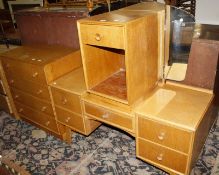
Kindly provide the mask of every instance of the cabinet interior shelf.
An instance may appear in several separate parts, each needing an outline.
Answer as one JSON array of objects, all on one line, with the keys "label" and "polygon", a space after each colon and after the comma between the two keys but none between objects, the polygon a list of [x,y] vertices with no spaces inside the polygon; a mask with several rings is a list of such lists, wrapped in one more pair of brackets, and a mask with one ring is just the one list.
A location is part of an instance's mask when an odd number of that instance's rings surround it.
[{"label": "cabinet interior shelf", "polygon": [[123,101],[127,101],[127,94],[126,77],[126,71],[123,69],[120,70],[116,72],[105,80],[100,83],[91,89],[92,91],[103,94],[109,96],[119,99],[121,99]]}]

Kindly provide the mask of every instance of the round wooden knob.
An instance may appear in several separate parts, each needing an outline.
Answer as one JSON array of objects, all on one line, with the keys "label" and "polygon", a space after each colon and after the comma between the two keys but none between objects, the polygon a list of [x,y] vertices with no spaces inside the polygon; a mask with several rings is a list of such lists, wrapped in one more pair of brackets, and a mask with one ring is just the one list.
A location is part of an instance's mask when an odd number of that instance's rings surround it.
[{"label": "round wooden knob", "polygon": [[107,113],[106,113],[102,115],[102,118],[106,119],[109,118],[109,114]]},{"label": "round wooden knob", "polygon": [[37,91],[36,94],[39,95],[43,92],[41,89]]},{"label": "round wooden knob", "polygon": [[13,84],[14,82],[13,78],[11,81],[10,79],[10,84]]},{"label": "round wooden knob", "polygon": [[166,133],[162,132],[158,135],[158,139],[160,140],[164,140],[165,136],[165,134]]},{"label": "round wooden knob", "polygon": [[63,98],[65,99],[62,99],[62,103],[63,105],[67,104],[67,99]]},{"label": "round wooden knob", "polygon": [[44,124],[47,126],[49,126],[50,122],[51,121],[48,121]]},{"label": "round wooden knob", "polygon": [[18,99],[19,97],[19,95],[15,95],[15,99]]},{"label": "round wooden knob", "polygon": [[45,112],[47,108],[46,106],[43,106],[41,109],[42,112]]},{"label": "round wooden knob", "polygon": [[69,117],[65,119],[65,122],[68,123],[70,119],[70,117]]},{"label": "round wooden knob", "polygon": [[23,112],[23,108],[21,108],[17,111],[20,113]]},{"label": "round wooden knob", "polygon": [[31,76],[34,78],[38,76],[38,72],[36,72]]},{"label": "round wooden knob", "polygon": [[157,160],[162,161],[163,159],[163,154],[159,154],[157,157]]},{"label": "round wooden knob", "polygon": [[101,35],[97,33],[96,32],[95,39],[98,41],[102,40],[101,39]]}]

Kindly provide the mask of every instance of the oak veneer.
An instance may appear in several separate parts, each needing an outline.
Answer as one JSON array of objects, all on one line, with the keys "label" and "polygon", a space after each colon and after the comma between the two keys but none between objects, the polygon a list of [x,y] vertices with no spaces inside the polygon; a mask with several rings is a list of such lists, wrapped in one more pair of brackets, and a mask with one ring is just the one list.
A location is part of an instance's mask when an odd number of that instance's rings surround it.
[{"label": "oak veneer", "polygon": [[[151,163],[172,174],[176,173],[181,174],[189,174],[201,151],[203,145],[210,129],[217,116],[216,110],[212,103],[214,97],[213,92],[196,88],[197,89],[189,89],[188,86],[180,87],[175,84],[169,85],[167,84],[162,87],[155,89],[151,96],[140,106],[136,109],[137,125],[136,141],[137,151],[137,157],[138,157]],[[146,147],[151,147],[153,144],[153,154],[144,151]],[[173,153],[168,153],[162,149],[169,150]],[[164,155],[161,159],[159,155]],[[176,156],[173,152],[177,152]],[[169,164],[174,161],[174,164]],[[176,162],[180,160],[180,162]]]},{"label": "oak veneer", "polygon": [[[65,129],[70,130],[76,131],[83,134],[88,135],[96,129],[100,124],[100,122],[95,121],[87,119],[88,118],[84,115],[83,108],[81,100],[82,96],[86,93],[86,88],[84,78],[83,70],[82,68],[78,68],[54,81],[50,85],[52,96],[53,101],[56,114],[56,120],[61,124],[65,126]],[[71,137],[69,136],[70,132],[66,132],[65,135],[67,138]]]},{"label": "oak veneer", "polygon": [[[159,49],[160,47],[158,42],[160,34],[158,28],[159,16],[158,12],[151,10],[152,11],[142,10],[137,11],[133,10],[117,10],[110,13],[106,13],[92,17],[79,20],[78,23],[78,27],[82,56],[86,86],[89,92],[107,98],[126,104],[130,106],[137,102],[140,99],[144,97],[145,93],[155,87],[158,81],[158,65]],[[108,84],[109,81],[104,81],[123,69],[125,72],[125,76],[121,76],[120,78],[126,84],[126,88],[122,87],[121,89],[126,90],[125,94],[123,97],[116,95],[117,93],[108,93],[109,89],[104,87],[113,86],[113,83]],[[103,89],[100,91],[95,89]],[[103,86],[103,81],[106,84]],[[128,98],[123,98],[125,95]],[[115,87],[120,90],[116,85]],[[98,88],[99,84],[101,87]]]},{"label": "oak veneer", "polygon": [[8,89],[12,94],[13,100],[15,103],[16,109],[18,112],[18,116],[26,120],[30,121],[43,129],[61,137],[65,140],[64,133],[59,132],[59,125],[61,128],[61,124],[58,124],[55,117],[54,109],[51,97],[51,93],[48,84],[63,75],[81,66],[81,61],[80,52],[69,48],[58,46],[49,46],[22,46],[15,49],[11,51],[6,52],[1,55],[2,62],[7,81],[9,85]]}]

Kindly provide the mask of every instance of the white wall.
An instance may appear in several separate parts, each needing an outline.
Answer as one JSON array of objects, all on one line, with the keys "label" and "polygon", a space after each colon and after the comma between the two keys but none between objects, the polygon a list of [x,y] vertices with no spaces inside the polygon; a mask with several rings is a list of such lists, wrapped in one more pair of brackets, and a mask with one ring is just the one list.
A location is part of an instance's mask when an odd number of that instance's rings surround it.
[{"label": "white wall", "polygon": [[[196,22],[206,24],[215,24],[219,25],[219,0],[196,0]],[[164,0],[158,0],[158,2],[160,2],[164,3]]]},{"label": "white wall", "polygon": [[207,24],[215,24],[219,25],[219,0],[196,0],[196,21],[200,23]]}]

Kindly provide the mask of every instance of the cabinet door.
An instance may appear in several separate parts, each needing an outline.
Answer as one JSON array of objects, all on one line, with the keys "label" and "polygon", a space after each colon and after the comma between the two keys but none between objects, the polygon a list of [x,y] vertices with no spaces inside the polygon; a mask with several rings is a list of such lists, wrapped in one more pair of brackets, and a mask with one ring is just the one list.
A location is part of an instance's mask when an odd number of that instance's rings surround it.
[{"label": "cabinet door", "polygon": [[77,49],[79,49],[79,42],[77,29],[76,24],[77,17],[73,15],[62,14],[60,15],[56,14],[53,15],[49,15],[46,20],[47,22],[46,27],[48,38],[48,44],[53,44],[62,45],[70,47]]},{"label": "cabinet door", "polygon": [[17,25],[21,35],[22,44],[28,45],[31,44],[43,44],[47,43],[47,41],[45,29],[45,24],[44,26],[45,21],[42,17],[41,14],[30,14],[26,13],[28,14],[20,14],[16,15],[16,19]]}]

